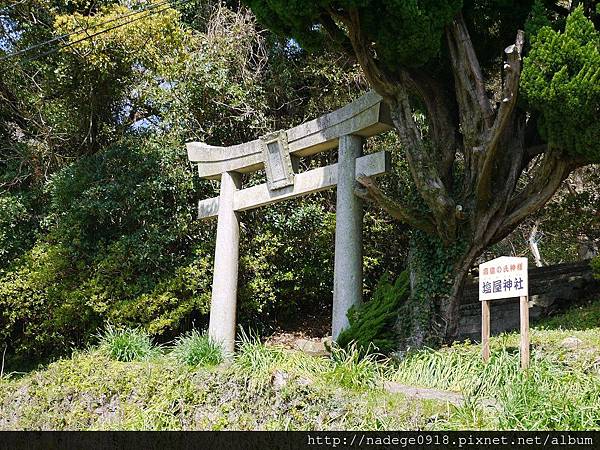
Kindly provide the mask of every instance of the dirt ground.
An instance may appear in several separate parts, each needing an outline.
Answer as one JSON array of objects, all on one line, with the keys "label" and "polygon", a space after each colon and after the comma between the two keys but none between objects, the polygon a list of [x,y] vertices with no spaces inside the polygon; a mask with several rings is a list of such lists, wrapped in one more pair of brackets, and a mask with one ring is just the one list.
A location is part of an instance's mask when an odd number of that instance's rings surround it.
[{"label": "dirt ground", "polygon": [[331,317],[327,314],[304,314],[301,319],[292,324],[282,325],[278,326],[272,334],[264,340],[267,345],[280,345],[292,349],[297,347],[297,341],[307,341],[322,342],[323,339],[331,335]]}]

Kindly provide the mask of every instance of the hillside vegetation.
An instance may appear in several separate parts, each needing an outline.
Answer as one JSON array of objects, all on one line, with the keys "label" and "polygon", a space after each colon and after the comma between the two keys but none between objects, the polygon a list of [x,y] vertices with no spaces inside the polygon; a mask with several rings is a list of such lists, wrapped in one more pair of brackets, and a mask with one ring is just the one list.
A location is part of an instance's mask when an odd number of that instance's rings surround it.
[{"label": "hillside vegetation", "polygon": [[[28,374],[5,374],[0,380],[0,429],[133,430],[147,429],[252,430],[424,429],[429,430],[467,429],[600,429],[600,301],[536,325],[532,330],[532,367],[525,373],[519,372],[518,333],[505,334],[492,338],[490,364],[484,365],[480,359],[480,346],[466,342],[436,351],[428,350],[411,353],[400,362],[369,357],[360,359],[355,349],[334,349],[331,357],[315,357],[277,347],[268,347],[253,339],[244,338],[235,357],[223,364],[198,333],[180,339],[175,349],[152,346],[141,331],[129,331],[129,338],[115,342],[113,329],[104,334],[98,346]],[[386,392],[385,382],[396,382],[412,386],[457,391],[464,395],[464,403],[455,406],[443,400],[424,400]],[[190,352],[190,348],[207,350]]]}]

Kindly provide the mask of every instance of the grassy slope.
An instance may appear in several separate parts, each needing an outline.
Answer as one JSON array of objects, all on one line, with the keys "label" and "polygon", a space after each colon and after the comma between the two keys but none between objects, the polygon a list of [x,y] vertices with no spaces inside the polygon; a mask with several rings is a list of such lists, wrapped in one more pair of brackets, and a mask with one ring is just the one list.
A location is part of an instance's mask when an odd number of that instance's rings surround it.
[{"label": "grassy slope", "polygon": [[[111,360],[98,351],[83,352],[22,377],[0,379],[0,429],[354,429],[600,429],[600,301],[588,307],[572,311],[537,325],[532,331],[532,365],[527,375],[518,371],[518,335],[513,333],[492,338],[492,360],[487,366],[481,363],[479,346],[466,343],[439,350],[414,353],[401,363],[378,363],[369,360],[357,361],[351,353],[338,353],[334,360],[317,358],[251,343],[245,343],[231,365],[214,369],[191,369],[177,363],[166,354],[148,361],[125,363]],[[411,400],[399,394],[388,394],[379,387],[385,379],[418,386],[462,391],[467,397],[466,405],[457,408],[442,402]],[[566,349],[563,342],[569,336],[581,340],[574,349]],[[496,398],[497,407],[484,407],[480,399]]]}]

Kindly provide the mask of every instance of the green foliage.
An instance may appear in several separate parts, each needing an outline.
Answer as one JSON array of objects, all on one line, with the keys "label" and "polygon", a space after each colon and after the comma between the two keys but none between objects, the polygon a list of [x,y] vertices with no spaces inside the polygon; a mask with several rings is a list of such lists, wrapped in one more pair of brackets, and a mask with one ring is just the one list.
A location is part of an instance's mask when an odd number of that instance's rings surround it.
[{"label": "green foliage", "polygon": [[331,348],[331,354],[332,366],[330,370],[324,374],[325,379],[348,389],[363,389],[374,388],[381,379],[381,366],[376,362],[377,355],[364,355],[365,348],[359,348],[356,343],[352,342],[343,348],[334,344]]},{"label": "green foliage", "polygon": [[[253,385],[264,385],[271,382],[274,373],[278,372],[286,376],[295,376],[307,379],[309,383],[318,382],[342,387],[346,389],[359,390],[375,387],[381,379],[381,368],[378,364],[376,355],[364,355],[353,342],[345,348],[332,344],[330,358],[317,358],[308,356],[301,352],[291,352],[282,347],[274,346],[267,346],[260,342],[258,338],[242,333],[242,337],[239,343],[232,365],[236,373],[243,374],[252,380]],[[322,379],[317,378],[322,375]]]},{"label": "green foliage", "polygon": [[[252,383],[253,377],[238,372],[236,365],[215,369],[195,369],[175,363],[167,357],[139,362],[122,363],[97,353],[79,353],[70,358],[53,363],[46,369],[15,380],[0,379],[0,430],[20,429],[87,430],[319,430],[367,429],[371,430],[424,428],[428,426],[428,419],[443,414],[447,409],[444,404],[429,401],[419,402],[378,390],[354,390],[327,383],[305,383],[292,372],[285,387]],[[294,358],[309,365],[314,357],[287,354],[286,358]]]},{"label": "green foliage", "polygon": [[56,174],[47,185],[50,212],[46,219],[51,231],[0,276],[0,332],[14,351],[24,354],[39,355],[85,343],[103,320],[110,320],[116,325],[144,326],[154,334],[176,329],[195,312],[206,312],[209,299],[212,261],[210,257],[212,242],[207,238],[210,228],[202,228],[192,217],[193,205],[198,195],[193,172],[189,171],[180,145],[163,140],[130,139],[118,143],[100,152],[80,159]]},{"label": "green foliage", "polygon": [[293,316],[299,307],[322,303],[329,292],[333,276],[333,238],[335,226],[335,215],[325,206],[313,201],[300,201],[262,209],[252,213],[251,219],[256,225],[254,229],[247,229],[242,249],[241,265],[242,273],[242,284],[240,295],[246,300],[242,304],[242,313],[249,318],[264,320],[277,311],[280,316],[287,317]]},{"label": "green foliage", "polygon": [[552,25],[548,17],[548,12],[541,0],[536,0],[532,6],[530,15],[526,23],[525,28],[526,36],[530,37],[536,35],[541,28]]},{"label": "green foliage", "polygon": [[26,200],[22,194],[4,193],[0,195],[0,261],[3,261],[3,265],[7,263],[11,260],[18,254],[28,249],[33,239],[31,231],[32,219]]},{"label": "green foliage", "polygon": [[207,334],[198,332],[196,329],[192,331],[178,337],[177,338],[170,353],[179,363],[194,367],[200,366],[207,367],[215,366],[219,364],[223,361],[222,347],[211,340]]},{"label": "green foliage", "polygon": [[543,27],[532,39],[532,47],[525,60],[520,84],[523,97],[528,104],[540,114],[539,126],[540,132],[551,146],[567,152],[572,156],[580,156],[592,162],[600,162],[600,117],[597,113],[600,109],[600,34],[595,28],[593,22],[586,18],[582,7],[578,7],[568,17],[564,32],[556,31],[549,27]]},{"label": "green foliage", "polygon": [[[65,352],[90,342],[93,332],[108,320],[116,326],[142,327],[151,334],[167,341],[176,333],[207,321],[212,277],[215,223],[195,221],[196,200],[218,195],[217,184],[199,180],[186,159],[184,141],[195,140],[225,145],[247,141],[274,129],[286,128],[341,106],[366,87],[358,69],[348,58],[332,58],[326,54],[313,58],[256,26],[254,17],[246,9],[199,2],[165,8],[164,12],[109,30],[123,21],[118,19],[105,26],[100,24],[149,4],[142,2],[25,0],[6,11],[20,37],[0,50],[0,54],[16,51],[87,25],[100,35],[75,43],[84,36],[77,32],[68,39],[72,45],[41,57],[41,52],[58,49],[52,45],[0,62],[2,100],[0,111],[0,339],[9,345],[8,354],[34,357]],[[334,200],[330,194],[320,195],[244,214],[240,276],[240,320],[267,328],[271,320],[297,316],[302,307],[319,309],[330,302],[333,260]],[[367,250],[367,277],[376,279],[389,258],[402,265],[404,254],[387,245],[375,244]],[[376,215],[372,218],[374,243],[393,228]],[[332,161],[329,154],[316,161],[302,161],[308,165]],[[258,174],[249,178],[247,185],[264,182]]]},{"label": "green foliage", "polygon": [[540,252],[546,264],[560,263],[567,261],[579,261],[582,257],[580,252],[583,245],[592,245],[600,240],[600,222],[597,215],[598,205],[600,201],[600,173],[597,166],[590,166],[577,170],[566,182],[568,187],[561,189],[539,214],[534,216],[534,220],[540,220],[540,231],[544,233],[539,245]]},{"label": "green foliage", "polygon": [[[464,0],[463,14],[469,30],[469,34],[471,38],[479,60],[484,70],[495,71],[504,49],[508,44],[514,42],[517,30],[527,28],[526,24],[532,23],[531,16],[539,17],[540,7],[536,7],[534,0]],[[543,0],[543,3],[554,3],[554,0]]]},{"label": "green foliage", "polygon": [[[37,245],[20,259],[18,266],[0,275],[0,339],[9,344],[13,351],[18,349],[20,354],[39,355],[47,352],[51,343],[66,349],[74,342],[66,336],[73,338],[73,331],[89,324],[90,319],[85,310],[77,310],[77,306],[66,302],[62,303],[55,293],[68,290],[68,286],[60,286],[60,275],[71,269],[64,246]],[[74,309],[78,312],[73,315]]]},{"label": "green foliage", "polygon": [[[485,365],[481,358],[481,346],[469,343],[457,344],[439,351],[427,350],[409,354],[390,375],[396,381],[417,386],[463,392],[469,401],[456,412],[473,417],[473,404],[494,400],[499,406],[495,415],[486,417],[476,406],[475,413],[488,429],[509,429],[526,430],[537,429],[560,430],[565,429],[576,430],[597,429],[599,422],[600,381],[593,362],[597,358],[598,330],[597,326],[585,331],[551,331],[533,328],[531,336],[533,345],[531,366],[525,373],[519,369],[518,334],[502,335],[491,339],[491,358]],[[583,341],[581,351],[566,350],[560,343],[568,336],[575,336]],[[556,317],[558,323],[562,318]]]},{"label": "green foliage", "polygon": [[99,347],[100,351],[116,361],[121,361],[125,362],[146,360],[159,354],[160,350],[154,346],[151,337],[143,330],[138,328],[132,329],[117,329],[109,324],[99,336]]},{"label": "green foliage", "polygon": [[361,305],[352,307],[348,313],[349,326],[340,333],[337,342],[339,346],[344,347],[355,345],[359,352],[364,354],[372,350],[387,353],[397,348],[398,340],[395,329],[395,324],[397,320],[398,310],[407,299],[410,294],[410,286],[408,273],[404,271],[393,284],[389,282],[387,275],[383,276],[373,293],[373,298]]},{"label": "green foliage", "polygon": [[[600,381],[596,362],[600,340],[597,327],[582,331],[541,329],[532,329],[532,359],[530,369],[524,372],[519,369],[518,332],[491,338],[491,357],[487,365],[482,362],[480,345],[467,342],[438,350],[411,351],[400,361],[361,358],[356,348],[335,350],[331,358],[319,358],[278,347],[268,347],[254,339],[244,338],[230,365],[216,369],[193,368],[166,355],[142,361],[119,362],[100,351],[77,352],[38,371],[16,377],[11,375],[0,378],[0,429],[141,430],[172,430],[187,429],[210,430],[382,430],[405,429],[428,430],[597,430],[600,426]],[[444,401],[412,399],[380,389],[384,381],[408,384],[413,386],[462,392],[465,397],[464,405],[452,407]],[[579,349],[566,349],[560,343],[567,337],[576,337],[582,341]]]},{"label": "green foliage", "polygon": [[438,322],[439,313],[442,306],[442,302],[446,299],[454,280],[456,263],[464,251],[466,243],[460,240],[449,246],[445,246],[438,237],[429,235],[419,230],[415,230],[410,233],[410,258],[409,265],[411,273],[414,279],[410,297],[401,307],[399,313],[398,329],[400,337],[409,349],[415,341],[418,345],[419,340],[434,348],[441,345],[444,333],[444,325]]},{"label": "green foliage", "polygon": [[292,2],[286,1],[246,0],[261,23],[283,36],[292,37],[307,49],[319,49],[325,40],[325,27],[331,28],[331,23],[323,20],[323,16],[328,13],[328,8],[342,9],[344,14],[351,9],[356,9],[360,17],[361,29],[369,41],[373,42],[377,50],[378,57],[387,67],[396,68],[400,66],[420,66],[439,55],[445,26],[451,21],[462,6],[462,0],[449,0],[443,1],[421,0],[383,1],[365,0],[323,1],[310,3],[299,1]]}]

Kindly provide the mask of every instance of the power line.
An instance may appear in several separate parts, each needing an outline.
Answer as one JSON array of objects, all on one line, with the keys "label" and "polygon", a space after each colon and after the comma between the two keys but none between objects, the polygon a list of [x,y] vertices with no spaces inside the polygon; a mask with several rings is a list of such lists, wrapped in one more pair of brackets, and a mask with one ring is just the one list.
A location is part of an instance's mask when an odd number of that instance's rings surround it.
[{"label": "power line", "polygon": [[[149,5],[146,7],[105,21],[98,24],[83,28],[55,37],[51,39],[28,47],[13,53],[3,56],[0,60],[1,61],[26,53],[32,50],[55,42],[71,36],[89,31],[110,23],[124,19],[128,17],[135,16],[159,7],[170,3],[170,0],[163,0],[163,1]],[[137,19],[134,19],[104,30],[103,31],[108,31],[133,22]],[[50,51],[29,59],[27,61],[53,53]],[[74,41],[66,46],[69,46],[86,39],[80,39],[82,40]],[[153,13],[161,12],[169,8],[168,7],[158,11],[154,11]],[[173,5],[180,3],[182,0],[173,2]],[[92,37],[102,33],[101,32],[88,36]],[[149,16],[151,14],[147,14],[140,18]],[[190,0],[185,0],[184,3]]]},{"label": "power line", "polygon": [[32,50],[52,43],[82,32],[87,32],[88,30],[97,28],[109,23],[148,11],[170,2],[167,0],[163,0],[163,1],[153,4],[141,9],[125,14],[86,28],[81,28],[65,34],[55,37],[51,39],[28,47],[0,58],[0,61],[25,53]]}]

